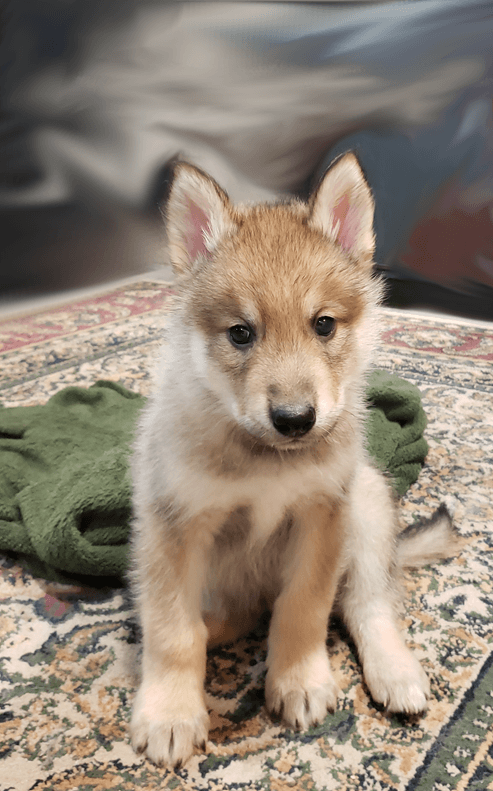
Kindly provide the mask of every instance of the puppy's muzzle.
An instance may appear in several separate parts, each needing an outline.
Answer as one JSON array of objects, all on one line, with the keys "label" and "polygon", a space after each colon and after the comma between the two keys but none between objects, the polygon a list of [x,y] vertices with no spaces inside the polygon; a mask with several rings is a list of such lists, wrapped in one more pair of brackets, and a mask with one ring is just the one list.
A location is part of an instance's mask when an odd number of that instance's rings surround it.
[{"label": "puppy's muzzle", "polygon": [[316,421],[316,413],[314,407],[305,405],[302,407],[288,409],[282,407],[270,409],[270,417],[273,425],[278,432],[283,436],[291,438],[300,437],[308,433],[312,428]]}]

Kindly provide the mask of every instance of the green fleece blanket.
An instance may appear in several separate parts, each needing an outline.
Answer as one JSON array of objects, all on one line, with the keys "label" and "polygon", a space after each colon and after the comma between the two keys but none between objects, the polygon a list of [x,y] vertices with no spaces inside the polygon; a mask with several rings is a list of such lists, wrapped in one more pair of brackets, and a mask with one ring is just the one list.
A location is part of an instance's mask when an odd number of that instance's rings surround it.
[{"label": "green fleece blanket", "polygon": [[[70,386],[54,395],[45,406],[0,408],[0,551],[18,553],[26,560],[31,570],[38,576],[64,581],[76,578],[93,583],[96,579],[117,582],[124,577],[128,560],[128,542],[131,511],[128,463],[130,444],[134,435],[137,417],[146,399],[113,382],[100,381],[88,389]],[[383,371],[376,371],[370,377],[367,395],[371,407],[367,427],[368,447],[379,467],[390,472],[397,493],[402,495],[416,479],[427,452],[423,431],[426,422],[418,390],[412,385]]]}]

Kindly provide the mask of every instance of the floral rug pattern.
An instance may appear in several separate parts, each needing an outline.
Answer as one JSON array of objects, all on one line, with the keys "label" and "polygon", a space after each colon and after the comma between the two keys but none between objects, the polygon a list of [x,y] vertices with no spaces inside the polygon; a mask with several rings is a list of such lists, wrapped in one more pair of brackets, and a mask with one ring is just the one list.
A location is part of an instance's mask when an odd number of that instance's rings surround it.
[{"label": "floral rug pattern", "polygon": [[[0,791],[78,791],[180,789],[270,789],[274,791],[339,789],[461,791],[493,788],[493,328],[469,327],[452,319],[423,318],[400,311],[381,310],[382,339],[377,364],[419,385],[428,419],[429,455],[421,476],[401,503],[402,526],[432,511],[444,498],[455,505],[455,520],[460,532],[460,549],[456,558],[405,575],[403,623],[409,641],[431,677],[432,696],[428,712],[422,717],[389,716],[368,697],[354,649],[340,624],[331,622],[327,639],[332,665],[341,690],[337,712],[306,733],[295,733],[270,720],[264,709],[265,625],[240,642],[209,653],[206,689],[212,724],[206,754],[197,754],[178,772],[159,769],[130,749],[127,724],[136,683],[139,636],[127,590],[97,590],[55,585],[33,577],[11,557],[0,559]],[[66,385],[88,386],[99,379],[113,379],[144,394],[149,392],[151,374],[174,294],[165,284],[144,282],[44,312],[0,322],[0,402],[4,407],[42,403]]]}]

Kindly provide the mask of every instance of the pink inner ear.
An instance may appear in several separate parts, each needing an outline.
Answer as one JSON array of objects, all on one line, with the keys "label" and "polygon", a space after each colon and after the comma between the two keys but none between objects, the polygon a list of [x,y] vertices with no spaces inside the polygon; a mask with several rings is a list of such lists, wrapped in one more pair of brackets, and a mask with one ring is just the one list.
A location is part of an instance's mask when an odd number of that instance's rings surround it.
[{"label": "pink inner ear", "polygon": [[187,198],[187,207],[188,214],[186,226],[186,237],[185,242],[188,255],[191,261],[195,261],[199,255],[205,255],[209,252],[205,244],[204,231],[209,230],[209,220],[205,212],[195,203],[189,198]]},{"label": "pink inner ear", "polygon": [[343,248],[349,251],[353,248],[356,242],[358,230],[358,211],[355,207],[350,205],[348,194],[344,194],[333,209],[333,225],[336,226],[339,220],[339,229],[337,233],[337,239]]}]

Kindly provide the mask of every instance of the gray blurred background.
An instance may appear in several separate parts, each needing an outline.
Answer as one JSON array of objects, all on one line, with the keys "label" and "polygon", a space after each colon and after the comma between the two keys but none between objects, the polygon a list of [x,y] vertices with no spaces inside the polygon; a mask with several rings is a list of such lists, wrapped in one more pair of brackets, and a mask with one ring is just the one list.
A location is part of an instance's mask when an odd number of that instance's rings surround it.
[{"label": "gray blurred background", "polygon": [[389,280],[388,299],[394,305],[431,306],[462,314],[493,319],[493,3],[474,0],[395,0],[391,2],[172,2],[147,0],[5,0],[0,3],[1,28],[0,77],[0,294],[5,299],[84,286],[150,270],[165,260],[159,205],[166,199],[171,163],[177,156],[194,162],[211,173],[235,200],[262,200],[288,194],[306,195],[335,155],[350,149],[357,151],[376,196],[377,265]]}]

